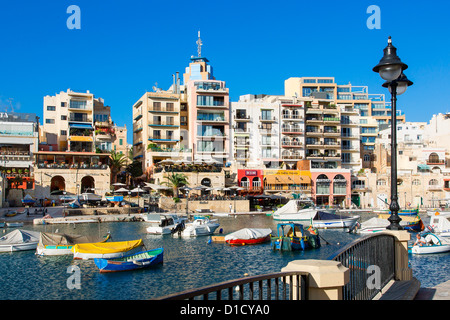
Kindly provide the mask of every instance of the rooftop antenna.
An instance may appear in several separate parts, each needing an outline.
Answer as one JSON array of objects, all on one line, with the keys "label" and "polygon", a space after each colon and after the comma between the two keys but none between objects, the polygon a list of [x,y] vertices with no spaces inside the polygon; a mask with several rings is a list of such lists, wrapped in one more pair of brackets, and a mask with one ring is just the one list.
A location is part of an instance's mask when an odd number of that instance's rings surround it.
[{"label": "rooftop antenna", "polygon": [[198,41],[197,39],[196,43],[198,47],[198,56],[200,59],[201,55],[201,50],[202,42],[200,36],[200,29],[198,32]]}]

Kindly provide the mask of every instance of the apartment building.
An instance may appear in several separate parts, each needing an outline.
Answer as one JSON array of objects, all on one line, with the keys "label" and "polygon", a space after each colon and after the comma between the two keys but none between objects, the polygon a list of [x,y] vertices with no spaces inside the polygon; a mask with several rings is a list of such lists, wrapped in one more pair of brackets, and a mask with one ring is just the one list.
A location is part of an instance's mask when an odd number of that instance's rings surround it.
[{"label": "apartment building", "polygon": [[34,189],[33,159],[33,154],[37,151],[38,141],[39,124],[38,117],[33,113],[0,112],[0,163],[1,171],[4,177],[6,188]]}]

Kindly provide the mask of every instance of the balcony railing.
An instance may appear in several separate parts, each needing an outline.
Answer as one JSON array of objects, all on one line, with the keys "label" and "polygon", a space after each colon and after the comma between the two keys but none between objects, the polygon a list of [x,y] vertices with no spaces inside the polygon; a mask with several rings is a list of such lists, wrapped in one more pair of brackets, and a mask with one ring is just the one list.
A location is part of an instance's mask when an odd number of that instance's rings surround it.
[{"label": "balcony railing", "polygon": [[[235,280],[222,282],[212,286],[207,286],[197,289],[188,290],[178,293],[158,298],[157,300],[193,300],[197,298],[204,300],[214,299],[219,300],[308,300],[309,283],[308,278],[309,273],[305,272],[281,272],[272,274],[247,277]],[[234,289],[239,287],[239,291]]]}]

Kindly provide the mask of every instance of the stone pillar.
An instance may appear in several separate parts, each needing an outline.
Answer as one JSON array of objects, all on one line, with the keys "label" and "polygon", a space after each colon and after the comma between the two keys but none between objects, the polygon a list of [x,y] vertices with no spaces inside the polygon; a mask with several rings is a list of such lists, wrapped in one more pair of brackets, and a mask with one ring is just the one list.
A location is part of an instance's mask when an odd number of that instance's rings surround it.
[{"label": "stone pillar", "polygon": [[401,281],[406,280],[412,280],[413,276],[412,275],[412,270],[409,266],[408,246],[408,242],[410,239],[410,233],[405,230],[386,230],[385,232],[392,235],[396,237],[395,246],[395,280]]},{"label": "stone pillar", "polygon": [[328,260],[296,260],[291,262],[280,271],[285,272],[293,271],[304,272],[309,272],[309,300],[342,300],[342,287],[349,282],[349,269],[342,265],[341,262]]}]

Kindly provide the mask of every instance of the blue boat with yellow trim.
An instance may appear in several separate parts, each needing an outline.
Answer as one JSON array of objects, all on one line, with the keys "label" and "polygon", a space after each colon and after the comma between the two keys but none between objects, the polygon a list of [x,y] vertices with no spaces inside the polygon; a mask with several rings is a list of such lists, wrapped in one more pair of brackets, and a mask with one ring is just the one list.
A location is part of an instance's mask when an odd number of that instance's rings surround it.
[{"label": "blue boat with yellow trim", "polygon": [[94,258],[94,262],[99,269],[101,273],[110,272],[114,272],[127,271],[151,267],[163,263],[163,248],[159,248],[140,252],[117,258],[104,259],[102,258]]}]

